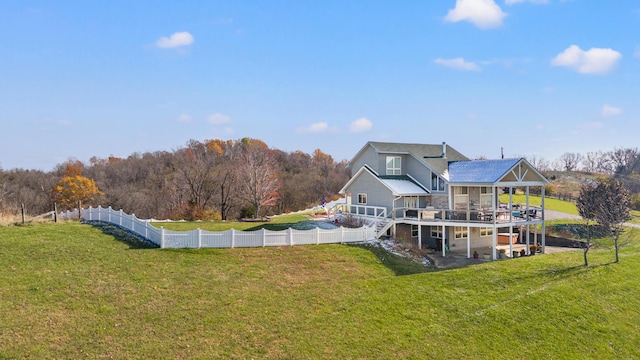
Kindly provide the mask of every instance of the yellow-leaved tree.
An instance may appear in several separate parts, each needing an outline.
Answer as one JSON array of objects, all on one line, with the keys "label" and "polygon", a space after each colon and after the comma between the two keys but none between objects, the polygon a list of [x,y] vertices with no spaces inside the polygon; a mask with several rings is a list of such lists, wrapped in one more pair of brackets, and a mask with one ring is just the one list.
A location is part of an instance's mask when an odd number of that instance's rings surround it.
[{"label": "yellow-leaved tree", "polygon": [[52,188],[52,196],[53,200],[69,209],[76,207],[79,201],[84,204],[93,204],[98,201],[103,194],[99,189],[93,180],[81,175],[82,168],[69,164],[68,163],[64,175],[58,183]]}]

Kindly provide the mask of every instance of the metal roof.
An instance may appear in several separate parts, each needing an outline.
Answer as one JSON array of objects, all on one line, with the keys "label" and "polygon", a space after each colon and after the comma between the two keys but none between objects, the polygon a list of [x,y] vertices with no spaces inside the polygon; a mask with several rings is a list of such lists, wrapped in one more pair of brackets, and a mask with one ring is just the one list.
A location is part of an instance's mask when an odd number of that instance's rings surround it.
[{"label": "metal roof", "polygon": [[447,171],[448,162],[453,161],[470,160],[468,158],[449,145],[445,143],[446,154],[446,158],[441,157],[443,146],[442,144],[421,144],[403,143],[381,142],[370,141],[365,146],[372,146],[378,153],[401,154],[410,154],[436,172],[442,175]]},{"label": "metal roof", "polygon": [[410,180],[396,179],[391,179],[379,178],[380,182],[381,182],[391,190],[395,196],[408,195],[426,195],[429,193]]},{"label": "metal roof", "polygon": [[449,181],[453,183],[463,183],[467,182],[480,183],[494,183],[500,180],[505,174],[523,159],[498,159],[496,160],[476,160],[451,162],[449,165]]}]

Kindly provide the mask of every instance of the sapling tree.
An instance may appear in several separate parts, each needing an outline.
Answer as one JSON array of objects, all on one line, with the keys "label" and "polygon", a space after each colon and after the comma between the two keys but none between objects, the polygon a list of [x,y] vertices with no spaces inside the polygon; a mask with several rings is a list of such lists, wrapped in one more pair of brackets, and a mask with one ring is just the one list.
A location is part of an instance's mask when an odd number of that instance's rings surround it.
[{"label": "sapling tree", "polygon": [[615,262],[619,262],[619,237],[624,228],[624,222],[631,219],[630,211],[633,204],[631,196],[629,192],[618,179],[612,178],[598,184],[598,207],[595,213],[595,218],[598,223],[613,234],[614,239],[615,257]]},{"label": "sapling tree", "polygon": [[601,196],[597,193],[602,189],[592,185],[585,185],[580,189],[580,194],[577,200],[577,206],[580,216],[585,220],[585,224],[587,228],[587,237],[586,242],[582,244],[584,261],[585,266],[588,266],[588,259],[587,255],[592,245],[591,238],[591,226],[594,221],[595,223],[597,209],[598,209]]}]

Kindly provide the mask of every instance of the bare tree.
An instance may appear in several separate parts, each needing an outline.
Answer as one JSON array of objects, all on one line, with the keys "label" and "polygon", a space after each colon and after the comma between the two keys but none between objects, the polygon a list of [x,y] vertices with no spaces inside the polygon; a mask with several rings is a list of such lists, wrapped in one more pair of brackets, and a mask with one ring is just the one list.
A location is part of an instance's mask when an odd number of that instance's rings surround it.
[{"label": "bare tree", "polygon": [[259,217],[261,210],[265,207],[270,207],[276,205],[279,195],[280,183],[272,153],[265,143],[259,140],[244,138],[238,143],[239,157],[238,162],[236,167],[237,171],[237,180],[241,196],[254,208],[254,218]]},{"label": "bare tree", "polygon": [[605,181],[599,182],[596,188],[600,188],[597,192],[598,197],[597,202],[597,207],[595,213],[595,217],[599,224],[609,230],[614,236],[615,258],[615,262],[619,262],[619,236],[623,229],[623,223],[631,219],[630,211],[632,204],[632,200],[628,191],[621,182],[612,178]]},{"label": "bare tree", "polygon": [[542,157],[536,156],[537,155],[532,155],[528,157],[525,157],[530,164],[539,171],[544,172],[549,171],[550,169],[550,165],[548,161]]},{"label": "bare tree", "polygon": [[595,222],[596,216],[599,206],[599,202],[602,197],[599,192],[603,189],[593,185],[583,185],[576,203],[580,216],[585,220],[585,224],[587,228],[587,236],[586,243],[582,244],[584,261],[585,266],[588,266],[588,260],[587,255],[592,246],[591,237],[591,223]]},{"label": "bare tree", "polygon": [[640,154],[637,149],[625,148],[619,148],[609,153],[610,160],[615,174],[627,175],[632,173],[636,169],[640,166]]},{"label": "bare tree", "polygon": [[578,153],[571,153],[567,152],[560,156],[559,161],[564,171],[575,171],[579,169],[580,164],[582,160],[582,155]]}]

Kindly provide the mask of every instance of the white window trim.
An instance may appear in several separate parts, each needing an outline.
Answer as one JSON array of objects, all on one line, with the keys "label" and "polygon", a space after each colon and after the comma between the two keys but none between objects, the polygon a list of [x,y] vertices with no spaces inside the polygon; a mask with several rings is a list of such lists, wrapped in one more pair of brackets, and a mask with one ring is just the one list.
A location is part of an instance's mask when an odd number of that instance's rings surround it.
[{"label": "white window trim", "polygon": [[401,156],[387,156],[386,159],[386,175],[401,175],[402,173],[402,160]]},{"label": "white window trim", "polygon": [[454,238],[457,239],[466,239],[468,236],[468,228],[466,227],[460,227],[456,226],[455,228],[454,226]]},{"label": "white window trim", "polygon": [[431,238],[438,239],[442,239],[443,237],[442,228],[440,227],[436,227],[432,226],[431,229],[430,234],[431,232]]},{"label": "white window trim", "polygon": [[[358,193],[357,196],[357,200],[359,205],[367,205],[367,194],[365,193]],[[362,197],[364,200],[364,202],[361,201]]]},{"label": "white window trim", "polygon": [[483,227],[481,228],[480,229],[480,235],[481,237],[485,237],[492,236],[493,234],[493,229],[490,227]]}]

